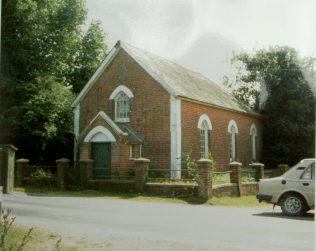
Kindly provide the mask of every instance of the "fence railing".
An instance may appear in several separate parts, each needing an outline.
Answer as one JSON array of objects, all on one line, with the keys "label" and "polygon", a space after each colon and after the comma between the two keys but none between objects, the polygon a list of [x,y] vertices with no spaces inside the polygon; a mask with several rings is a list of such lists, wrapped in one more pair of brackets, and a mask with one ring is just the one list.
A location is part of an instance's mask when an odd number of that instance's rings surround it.
[{"label": "fence railing", "polygon": [[196,183],[197,174],[197,170],[193,169],[191,170],[185,169],[180,170],[160,169],[155,169],[151,168],[148,170],[147,181],[150,182],[158,182],[179,183]]},{"label": "fence railing", "polygon": [[283,174],[283,172],[279,169],[265,169],[264,172],[264,177],[267,178],[277,177]]},{"label": "fence railing", "polygon": [[[172,182],[170,183],[182,182],[189,183],[187,182],[196,183],[197,181],[197,170],[193,169],[172,170],[168,169],[148,169],[147,180],[149,182]],[[94,167],[92,170],[92,179],[104,179],[133,180],[135,176],[135,167],[125,168],[112,168]],[[36,178],[56,178],[57,170],[56,166],[30,165],[28,169],[28,175],[25,177]],[[225,184],[230,183],[230,175],[231,171],[212,171],[212,181],[214,185],[221,184]],[[256,171],[252,169],[241,169],[241,182],[250,182],[256,180]],[[278,169],[264,169],[264,177],[268,178],[280,176],[283,173]]]},{"label": "fence railing", "polygon": [[[186,169],[179,170],[161,169],[154,169],[150,168],[147,173],[147,182],[156,182],[179,183],[183,182],[186,183],[197,183],[197,170],[193,169],[188,170]],[[133,180],[135,176],[135,167],[128,168],[92,168],[92,179],[104,179]],[[230,178],[231,171],[212,171],[212,181],[214,185],[231,183]],[[251,182],[256,181],[256,171],[252,169],[241,169],[241,182]],[[277,168],[273,170],[265,170],[265,178],[276,177],[282,174]]]},{"label": "fence railing", "polygon": [[[214,190],[224,187],[224,194],[230,193],[238,196],[245,192],[242,188],[241,182],[254,181],[264,177],[274,177],[284,173],[286,167],[270,170],[264,170],[264,165],[259,163],[253,163],[249,169],[242,168],[242,163],[236,162],[229,163],[229,171],[223,171],[219,172],[212,170],[212,161],[203,159],[197,161],[197,169],[190,168],[179,170],[173,170],[168,167],[164,169],[150,168],[149,166],[150,160],[142,158],[136,160],[133,167],[110,168],[102,167],[93,167],[93,160],[88,159],[80,161],[79,169],[70,168],[68,159],[62,159],[56,160],[56,166],[28,166],[29,160],[21,159],[17,161],[17,184],[21,186],[25,185],[29,181],[33,182],[35,180],[40,186],[47,186],[46,182],[48,179],[50,185],[62,189],[69,189],[71,181],[75,185],[79,184],[81,189],[99,189],[103,187],[107,189],[111,186],[117,186],[117,188],[133,189],[137,192],[142,193],[154,188],[164,192],[168,191],[172,194],[196,194],[204,198],[209,198],[212,194],[212,185],[225,184],[229,186],[218,186]],[[228,191],[226,187],[236,189]],[[237,186],[232,186],[229,184],[237,184]],[[157,185],[151,183],[162,183]],[[31,179],[27,180],[31,175]],[[209,178],[212,177],[212,182]]]},{"label": "fence railing", "polygon": [[242,169],[241,172],[241,182],[251,182],[256,181],[256,170],[250,169]]},{"label": "fence railing", "polygon": [[135,167],[125,168],[110,168],[98,167],[94,167],[92,170],[92,178],[95,179],[104,179],[123,180],[133,180],[135,177]]},{"label": "fence railing", "polygon": [[30,165],[28,169],[29,169],[28,171],[29,177],[56,177],[57,173],[57,168],[56,166],[52,166],[36,165]]},{"label": "fence railing", "polygon": [[221,172],[212,172],[212,181],[214,185],[226,184],[231,183],[230,177],[231,171],[225,171]]}]

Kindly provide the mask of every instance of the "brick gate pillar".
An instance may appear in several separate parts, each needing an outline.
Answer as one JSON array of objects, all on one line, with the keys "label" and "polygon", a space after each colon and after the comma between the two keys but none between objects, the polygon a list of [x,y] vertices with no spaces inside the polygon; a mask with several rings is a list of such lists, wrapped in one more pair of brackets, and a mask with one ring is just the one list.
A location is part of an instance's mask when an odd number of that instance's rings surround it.
[{"label": "brick gate pillar", "polygon": [[83,159],[79,161],[80,165],[80,180],[81,188],[84,189],[88,189],[89,187],[89,182],[92,178],[92,174],[93,160],[91,159]]},{"label": "brick gate pillar", "polygon": [[198,196],[203,198],[208,199],[212,197],[212,175],[211,170],[212,164],[212,160],[206,159],[201,159],[197,161],[198,167]]},{"label": "brick gate pillar", "polygon": [[67,174],[69,167],[70,160],[65,158],[61,158],[61,159],[56,160],[57,168],[57,187],[62,190],[65,190],[67,186]]},{"label": "brick gate pillar", "polygon": [[237,186],[237,190],[238,196],[241,196],[242,192],[241,177],[241,169],[242,163],[236,162],[232,162],[229,164],[230,172],[231,170],[230,177],[231,183],[235,183]]},{"label": "brick gate pillar", "polygon": [[17,176],[16,185],[19,186],[23,186],[24,184],[24,176],[25,178],[28,172],[29,166],[29,160],[27,159],[18,159],[16,162],[16,166]]},{"label": "brick gate pillar", "polygon": [[146,179],[147,179],[148,168],[150,161],[149,159],[141,158],[137,159],[135,159],[135,188],[136,192],[141,193],[143,193],[145,190]]},{"label": "brick gate pillar", "polygon": [[252,169],[256,170],[255,171],[255,180],[258,181],[263,178],[264,178],[264,164],[260,163],[253,163],[249,165],[253,168]]}]

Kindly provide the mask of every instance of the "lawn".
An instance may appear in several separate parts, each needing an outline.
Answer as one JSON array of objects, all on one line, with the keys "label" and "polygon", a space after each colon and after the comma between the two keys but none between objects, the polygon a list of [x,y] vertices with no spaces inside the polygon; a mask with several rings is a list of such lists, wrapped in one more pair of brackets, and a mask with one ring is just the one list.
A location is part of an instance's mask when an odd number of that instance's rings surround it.
[{"label": "lawn", "polygon": [[25,192],[31,195],[34,194],[44,194],[48,196],[63,196],[86,197],[91,197],[103,199],[126,199],[139,201],[150,202],[178,203],[181,204],[203,204],[215,206],[225,206],[248,207],[256,207],[261,205],[254,196],[230,197],[219,197],[221,198],[214,197],[207,200],[197,197],[184,197],[180,196],[176,197],[153,196],[151,195],[132,193],[128,193],[110,192],[89,190],[81,191],[62,191],[57,189],[47,188],[49,189],[37,188],[17,188],[14,190],[21,192]]}]

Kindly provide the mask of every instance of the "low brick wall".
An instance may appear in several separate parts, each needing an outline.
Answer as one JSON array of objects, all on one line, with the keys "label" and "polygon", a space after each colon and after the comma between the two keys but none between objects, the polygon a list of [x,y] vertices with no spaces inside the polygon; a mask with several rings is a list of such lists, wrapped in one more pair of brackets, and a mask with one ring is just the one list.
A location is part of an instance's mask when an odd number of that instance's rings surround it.
[{"label": "low brick wall", "polygon": [[[213,191],[212,189],[213,196],[218,197],[239,197],[239,193],[237,184],[229,183],[231,184],[227,184],[217,185],[213,186]],[[246,183],[241,183],[241,196],[256,195],[258,191],[258,186],[257,182],[244,182]]]},{"label": "low brick wall", "polygon": [[49,178],[43,178],[45,177],[39,178],[25,177],[24,180],[24,186],[41,187],[57,187],[57,179],[55,177]]},{"label": "low brick wall", "polygon": [[168,184],[150,183],[146,183],[145,188],[145,192],[149,194],[155,195],[174,196],[197,196],[198,194],[198,185],[196,184]]},{"label": "low brick wall", "polygon": [[248,182],[246,183],[242,183],[242,195],[245,196],[252,195],[256,195],[258,192],[258,183],[256,182]]},{"label": "low brick wall", "polygon": [[238,197],[239,195],[238,187],[237,184],[235,184],[229,183],[231,184],[214,185],[212,189],[212,193],[214,197]]},{"label": "low brick wall", "polygon": [[127,180],[89,180],[87,189],[98,190],[105,191],[124,192],[134,192],[135,190],[135,183],[132,179],[131,181]]}]

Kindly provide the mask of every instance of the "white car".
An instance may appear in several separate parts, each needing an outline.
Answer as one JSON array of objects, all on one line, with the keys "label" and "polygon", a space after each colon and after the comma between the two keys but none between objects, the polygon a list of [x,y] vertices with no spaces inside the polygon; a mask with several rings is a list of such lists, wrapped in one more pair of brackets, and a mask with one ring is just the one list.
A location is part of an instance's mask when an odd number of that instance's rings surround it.
[{"label": "white car", "polygon": [[267,179],[261,179],[258,184],[259,186],[259,191],[256,197],[259,201],[259,202],[263,201],[277,205],[281,206],[282,211],[284,215],[293,216],[300,216],[304,214],[310,209],[314,209],[315,203],[315,159],[304,159],[294,166],[281,176],[279,177]]}]

